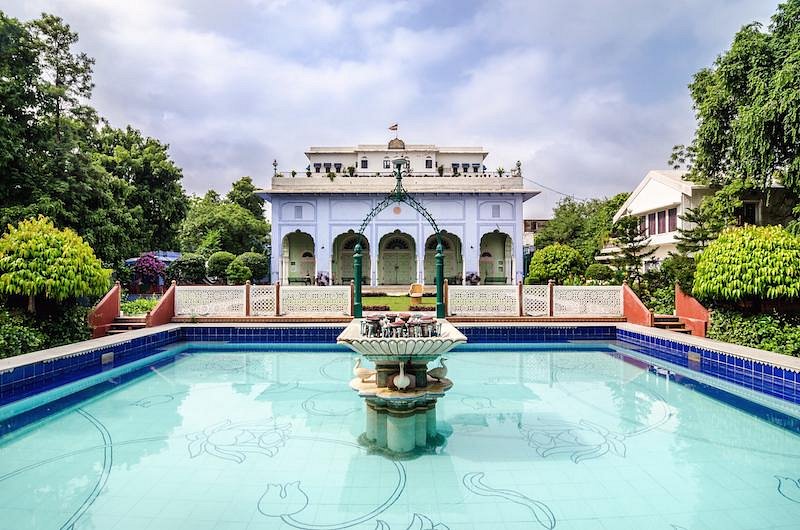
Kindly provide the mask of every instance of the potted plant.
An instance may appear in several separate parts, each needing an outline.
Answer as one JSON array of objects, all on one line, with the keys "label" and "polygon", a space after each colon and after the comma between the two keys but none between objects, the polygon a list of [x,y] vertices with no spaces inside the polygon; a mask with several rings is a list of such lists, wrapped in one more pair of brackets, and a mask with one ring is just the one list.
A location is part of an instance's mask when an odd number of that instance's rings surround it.
[{"label": "potted plant", "polygon": [[350,177],[353,177],[355,173],[356,169],[354,166],[348,166],[346,169],[347,172]]},{"label": "potted plant", "polygon": [[328,171],[327,176],[332,183],[336,177],[336,174],[333,172],[329,172]]},{"label": "potted plant", "polygon": [[311,178],[312,174],[311,170],[311,166],[309,164],[306,168],[306,176],[309,178]]},{"label": "potted plant", "polygon": [[505,172],[505,169],[501,166],[502,167],[498,167],[496,171],[497,171],[498,176],[502,177]]},{"label": "potted plant", "polygon": [[442,177],[444,174],[444,166],[441,164],[437,166],[437,171],[439,176]]},{"label": "potted plant", "polygon": [[292,179],[293,178],[296,176],[297,172],[297,171],[293,169],[291,172]]}]

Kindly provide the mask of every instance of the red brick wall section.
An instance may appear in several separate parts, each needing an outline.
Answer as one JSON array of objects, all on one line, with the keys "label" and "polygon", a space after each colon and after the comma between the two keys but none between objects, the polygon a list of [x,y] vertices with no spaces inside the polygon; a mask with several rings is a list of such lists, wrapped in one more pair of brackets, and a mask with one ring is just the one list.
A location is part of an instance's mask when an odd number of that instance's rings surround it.
[{"label": "red brick wall section", "polygon": [[92,333],[92,338],[98,338],[106,335],[111,324],[120,315],[121,290],[120,283],[116,282],[115,284],[97,304],[93,307],[88,316],[88,320]]},{"label": "red brick wall section", "polygon": [[675,289],[675,315],[692,331],[692,335],[696,336],[705,337],[706,335],[710,318],[710,311],[703,306],[697,299],[686,293],[676,284]]},{"label": "red brick wall section", "polygon": [[629,323],[637,324],[645,326],[652,327],[654,319],[653,313],[644,305],[634,291],[627,285],[627,284],[623,284],[623,313]]},{"label": "red brick wall section", "polygon": [[175,291],[176,285],[174,281],[162,296],[158,303],[148,314],[146,318],[146,327],[152,327],[170,323],[174,315],[174,309]]}]

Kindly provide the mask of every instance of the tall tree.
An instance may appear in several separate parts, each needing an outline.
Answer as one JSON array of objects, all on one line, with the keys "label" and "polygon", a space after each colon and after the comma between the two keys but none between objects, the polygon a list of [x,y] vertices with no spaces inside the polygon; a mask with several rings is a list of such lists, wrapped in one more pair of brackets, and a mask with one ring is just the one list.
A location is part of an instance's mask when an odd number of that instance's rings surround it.
[{"label": "tall tree", "polygon": [[204,198],[193,198],[188,214],[181,227],[179,237],[181,250],[185,252],[197,252],[209,254],[222,250],[236,254],[253,250],[263,252],[266,245],[266,237],[269,232],[269,224],[261,217],[256,217],[248,210],[239,205],[226,200],[220,202],[215,195],[207,194]]},{"label": "tall tree", "polygon": [[[746,25],[737,33],[729,50],[719,56],[712,67],[700,70],[689,87],[698,123],[691,147],[694,156],[689,178],[695,182],[724,186],[737,183],[744,189],[758,189],[767,191],[774,182],[782,184],[793,197],[795,218],[800,217],[800,96],[800,0],[789,0],[779,5],[766,32],[758,22]],[[796,220],[792,227],[800,228]]]},{"label": "tall tree", "polygon": [[251,212],[257,218],[263,218],[264,199],[255,194],[256,189],[250,176],[245,176],[234,182],[231,189],[227,195],[227,199],[231,202],[239,205]]},{"label": "tall tree", "polygon": [[153,138],[143,136],[141,132],[129,126],[124,129],[116,129],[107,125],[102,128],[94,142],[94,160],[110,174],[133,186],[133,192],[126,201],[130,208],[140,208],[142,220],[138,243],[138,251],[177,249],[177,232],[188,210],[188,199],[181,184],[182,170],[169,158],[168,146]]},{"label": "tall tree", "polygon": [[620,193],[609,199],[594,199],[586,201],[577,201],[571,197],[567,197],[560,201],[554,210],[553,217],[536,236],[535,243],[537,250],[556,243],[570,246],[578,250],[587,263],[592,262],[607,240],[613,225],[613,216],[628,197],[628,193]]},{"label": "tall tree", "polygon": [[613,229],[613,242],[617,249],[612,258],[612,264],[619,270],[623,271],[628,282],[633,286],[640,286],[644,267],[647,258],[655,253],[656,247],[649,248],[650,240],[640,227],[638,218],[631,216],[624,216],[616,222]]}]

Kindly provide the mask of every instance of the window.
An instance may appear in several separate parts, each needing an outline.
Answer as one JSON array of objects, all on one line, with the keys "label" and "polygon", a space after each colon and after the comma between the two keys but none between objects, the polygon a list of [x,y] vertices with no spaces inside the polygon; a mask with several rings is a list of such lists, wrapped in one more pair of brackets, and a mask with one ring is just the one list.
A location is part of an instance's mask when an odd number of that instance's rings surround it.
[{"label": "window", "polygon": [[433,163],[431,158],[429,156],[425,161],[425,168],[428,169],[432,169],[433,167]]},{"label": "window", "polygon": [[467,173],[469,169],[469,164],[467,163],[462,163],[462,168],[465,174],[466,173]]},{"label": "window", "polygon": [[746,224],[754,225],[757,224],[757,214],[758,202],[744,202],[741,207],[735,209],[734,212],[738,226],[742,226]]},{"label": "window", "polygon": [[492,208],[491,213],[493,218],[499,218],[500,216],[500,205],[492,205]]},{"label": "window", "polygon": [[361,169],[367,169],[368,167],[368,162],[367,158],[362,158],[361,161],[361,166],[360,164]]},{"label": "window", "polygon": [[324,168],[326,173],[329,173],[331,170],[331,163],[324,163]]},{"label": "window", "polygon": [[639,230],[641,234],[646,234],[647,232],[647,217],[645,216],[640,216],[639,219]]},{"label": "window", "polygon": [[472,164],[473,172],[474,173],[479,173],[480,169],[480,164]]},{"label": "window", "polygon": [[534,220],[524,220],[524,232],[531,233],[535,231],[536,229],[536,221]]},{"label": "window", "polygon": [[671,233],[677,230],[677,208],[672,208],[668,210],[668,229]]},{"label": "window", "polygon": [[303,207],[299,205],[298,205],[294,207],[294,218],[297,219],[302,219],[303,217]]},{"label": "window", "polygon": [[316,173],[320,173],[321,169],[321,163],[315,163],[314,165],[315,171]]},{"label": "window", "polygon": [[667,232],[666,231],[666,211],[661,211],[657,213],[658,217],[658,232],[659,234]]},{"label": "window", "polygon": [[391,169],[391,166],[390,161],[387,156],[387,158],[384,158],[383,163],[383,169]]},{"label": "window", "polygon": [[341,172],[342,164],[340,163],[334,163],[335,172],[338,173],[340,173]]},{"label": "window", "polygon": [[650,213],[652,214],[648,214],[648,236],[652,236],[656,234],[657,233],[656,228],[656,214],[654,213]]}]

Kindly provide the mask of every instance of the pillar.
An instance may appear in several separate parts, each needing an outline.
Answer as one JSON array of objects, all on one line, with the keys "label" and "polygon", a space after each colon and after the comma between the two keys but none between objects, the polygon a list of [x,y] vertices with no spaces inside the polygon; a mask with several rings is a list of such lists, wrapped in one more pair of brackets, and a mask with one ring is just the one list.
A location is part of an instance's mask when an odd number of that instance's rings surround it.
[{"label": "pillar", "polygon": [[376,418],[375,442],[377,447],[386,448],[387,446],[387,414],[385,410],[375,410]]},{"label": "pillar", "polygon": [[414,415],[415,421],[415,441],[416,447],[427,447],[427,411],[424,409],[418,409]]},{"label": "pillar", "polygon": [[354,272],[353,317],[356,318],[360,318],[363,316],[362,311],[362,253],[361,255],[362,248],[360,243],[356,243],[353,256],[354,264],[353,268]]},{"label": "pillar", "polygon": [[394,453],[406,453],[412,451],[416,445],[416,438],[415,434],[416,420],[413,411],[401,413],[388,413],[386,416],[386,434],[387,448]]},{"label": "pillar", "polygon": [[436,437],[437,433],[436,428],[436,416],[435,401],[431,407],[426,413],[426,434],[428,439],[432,439]]},{"label": "pillar", "polygon": [[375,241],[372,239],[370,239],[370,243],[371,242],[369,251],[370,253],[370,282],[373,287],[378,285],[378,269],[379,251],[380,241]]},{"label": "pillar", "polygon": [[366,427],[365,431],[366,437],[370,442],[374,442],[377,436],[378,414],[369,404],[365,402],[366,418]]},{"label": "pillar", "polygon": [[[425,244],[424,239],[420,244],[419,238],[416,238],[415,242],[416,260],[417,265],[416,268],[416,283],[424,283],[424,266]],[[419,229],[418,234],[422,232]]]}]

